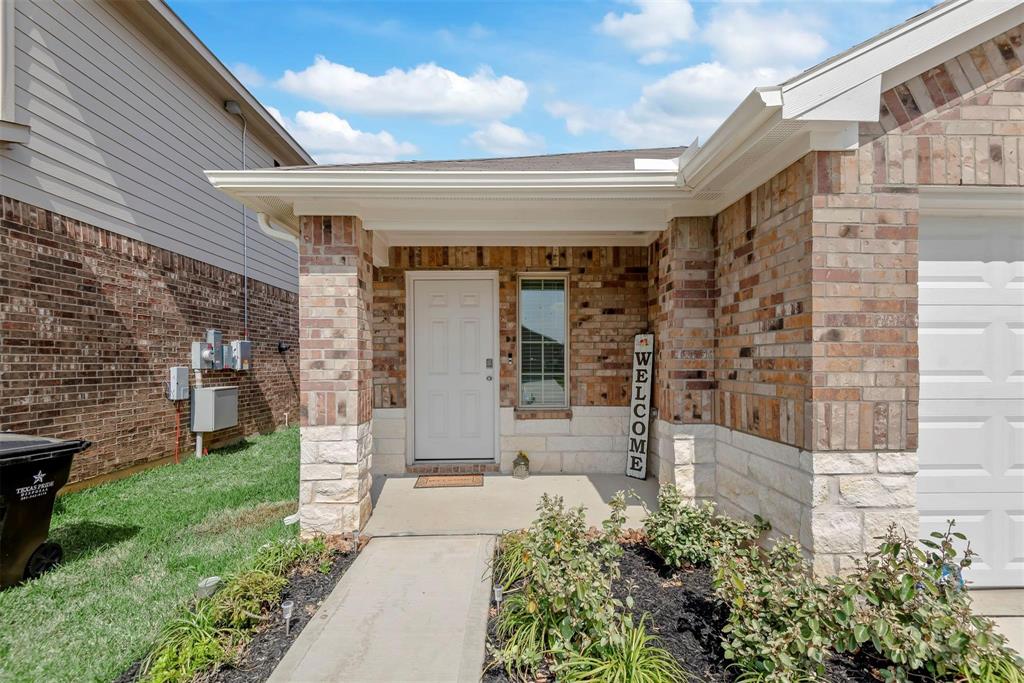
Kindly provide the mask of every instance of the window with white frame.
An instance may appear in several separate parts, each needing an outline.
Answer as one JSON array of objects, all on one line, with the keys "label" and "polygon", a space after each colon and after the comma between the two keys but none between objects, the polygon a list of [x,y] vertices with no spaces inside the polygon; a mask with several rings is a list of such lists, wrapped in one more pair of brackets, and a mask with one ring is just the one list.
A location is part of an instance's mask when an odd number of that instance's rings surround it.
[{"label": "window with white frame", "polygon": [[563,274],[528,274],[519,277],[519,406],[525,408],[564,408],[568,406],[567,345],[568,332],[567,315],[567,277]]}]

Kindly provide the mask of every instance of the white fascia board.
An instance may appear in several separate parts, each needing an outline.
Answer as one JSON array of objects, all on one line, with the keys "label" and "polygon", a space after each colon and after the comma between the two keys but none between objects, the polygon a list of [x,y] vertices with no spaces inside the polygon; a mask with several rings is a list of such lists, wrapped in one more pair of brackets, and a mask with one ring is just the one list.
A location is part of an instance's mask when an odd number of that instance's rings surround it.
[{"label": "white fascia board", "polygon": [[[1024,3],[1020,0],[957,0],[936,8],[911,21],[801,75],[782,85],[783,117],[787,119],[799,118],[849,91],[915,60],[924,53],[930,53],[937,64],[970,48],[983,39],[971,30],[985,25],[988,32],[1008,29],[1020,22],[1020,16]],[[879,96],[883,87],[896,85],[880,80]],[[914,68],[921,70],[931,68],[918,62]],[[877,121],[877,112],[867,120]],[[960,37],[967,36],[966,41],[975,41],[968,45]]]},{"label": "white fascia board", "polygon": [[865,81],[805,112],[794,118],[799,120],[818,121],[875,122],[879,120],[879,105],[882,92],[882,77],[880,73]]},{"label": "white fascia board", "polygon": [[778,87],[754,89],[711,136],[705,144],[697,149],[688,159],[684,159],[678,173],[677,184],[682,188],[695,189],[742,145],[782,107],[781,92]]},{"label": "white fascia board", "polygon": [[562,247],[647,246],[657,238],[661,231],[609,232],[577,232],[525,231],[495,233],[483,230],[439,231],[389,231],[377,230],[372,234],[386,237],[390,246],[515,246],[530,247],[543,246],[547,247],[556,246]]},{"label": "white fascia board", "polygon": [[888,71],[883,75],[882,86],[883,91],[905,82],[940,64],[968,51],[995,36],[1024,22],[1024,1],[1005,14],[1001,14],[960,33],[951,41],[928,50]]},{"label": "white fascia board", "polygon": [[358,215],[367,229],[408,232],[463,231],[506,233],[526,231],[550,231],[552,235],[583,231],[600,232],[624,232],[662,230],[671,217],[672,197],[667,195],[660,200],[592,199],[581,201],[552,198],[518,198],[454,199],[441,197],[368,199],[363,197],[350,201],[335,197],[315,197],[295,200],[294,208],[295,215]]},{"label": "white fascia board", "polygon": [[269,193],[295,195],[376,191],[393,192],[429,190],[466,191],[515,190],[590,190],[610,193],[673,188],[675,181],[675,171],[578,171],[562,172],[540,171],[381,171],[314,168],[310,169],[215,170],[204,171],[208,179],[216,188],[250,194]]}]

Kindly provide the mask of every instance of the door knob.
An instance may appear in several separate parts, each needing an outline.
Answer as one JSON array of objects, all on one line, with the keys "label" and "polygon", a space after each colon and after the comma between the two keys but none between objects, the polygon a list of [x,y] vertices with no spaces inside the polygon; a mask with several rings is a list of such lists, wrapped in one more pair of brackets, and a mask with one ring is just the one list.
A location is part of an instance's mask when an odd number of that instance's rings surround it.
[{"label": "door knob", "polygon": [[489,375],[485,377],[487,381],[492,381],[492,377],[493,376]]}]

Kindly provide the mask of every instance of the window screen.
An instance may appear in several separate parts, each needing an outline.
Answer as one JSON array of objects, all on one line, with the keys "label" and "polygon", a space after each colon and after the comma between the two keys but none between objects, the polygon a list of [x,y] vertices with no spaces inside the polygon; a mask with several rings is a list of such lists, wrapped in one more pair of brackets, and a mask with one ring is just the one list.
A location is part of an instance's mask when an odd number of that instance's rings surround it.
[{"label": "window screen", "polygon": [[562,277],[524,278],[520,279],[519,333],[520,345],[520,391],[519,404],[524,408],[567,407],[566,347],[567,332],[566,309],[566,279]]}]

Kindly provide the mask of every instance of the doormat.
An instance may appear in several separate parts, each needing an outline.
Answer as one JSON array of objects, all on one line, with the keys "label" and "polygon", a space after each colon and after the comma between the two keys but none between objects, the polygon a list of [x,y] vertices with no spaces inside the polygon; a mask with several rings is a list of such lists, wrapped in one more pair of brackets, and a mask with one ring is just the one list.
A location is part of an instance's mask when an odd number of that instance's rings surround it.
[{"label": "doormat", "polygon": [[434,488],[457,487],[478,487],[483,486],[483,474],[457,474],[455,475],[422,475],[417,478],[414,488]]}]

